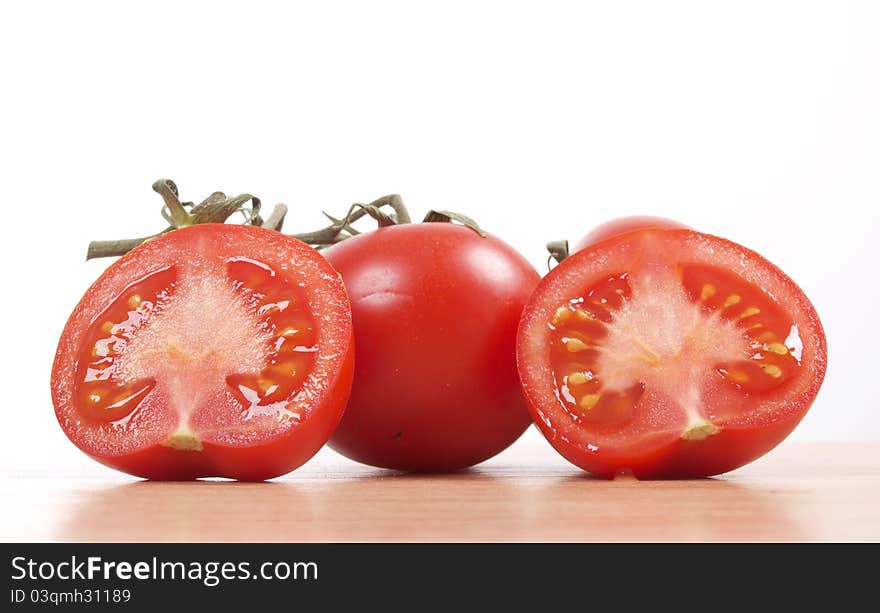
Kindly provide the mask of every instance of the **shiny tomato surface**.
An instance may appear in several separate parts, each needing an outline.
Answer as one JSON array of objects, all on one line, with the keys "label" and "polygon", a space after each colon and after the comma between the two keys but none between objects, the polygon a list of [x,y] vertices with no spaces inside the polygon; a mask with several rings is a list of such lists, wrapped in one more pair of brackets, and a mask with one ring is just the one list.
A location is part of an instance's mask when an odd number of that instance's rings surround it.
[{"label": "shiny tomato surface", "polygon": [[375,466],[414,471],[446,471],[467,467],[492,457],[515,441],[529,425],[530,419],[518,380],[515,361],[516,328],[524,305],[540,279],[533,267],[509,245],[492,236],[483,237],[470,228],[446,223],[422,223],[386,227],[350,238],[324,251],[326,257],[341,274],[350,294],[358,358],[351,397],[341,424],[331,439],[330,446],[352,459]]},{"label": "shiny tomato surface", "polygon": [[571,251],[576,252],[607,238],[628,232],[650,228],[661,229],[690,229],[689,227],[677,221],[662,217],[643,215],[634,215],[614,219],[599,225],[575,243]]}]

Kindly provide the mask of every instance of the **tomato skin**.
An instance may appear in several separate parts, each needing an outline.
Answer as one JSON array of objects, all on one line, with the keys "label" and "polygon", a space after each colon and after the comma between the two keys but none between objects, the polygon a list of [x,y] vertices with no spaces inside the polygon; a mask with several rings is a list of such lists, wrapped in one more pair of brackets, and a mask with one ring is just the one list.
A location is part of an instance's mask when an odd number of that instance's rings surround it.
[{"label": "tomato skin", "polygon": [[510,246],[491,236],[483,237],[466,227],[444,223],[424,223],[388,227],[350,238],[324,251],[326,257],[341,274],[350,294],[358,358],[351,397],[340,426],[331,438],[329,446],[353,460],[376,466],[410,471],[441,472],[465,468],[485,460],[502,451],[521,435],[531,421],[519,386],[515,363],[515,333],[522,309],[540,278],[532,266]]},{"label": "tomato skin", "polygon": [[[338,274],[308,245],[279,233],[251,226],[216,224],[202,224],[176,230],[144,243],[109,266],[86,292],[69,318],[59,341],[51,378],[52,397],[59,423],[71,441],[85,453],[102,464],[139,477],[164,480],[189,480],[202,477],[225,477],[239,480],[258,481],[280,476],[302,465],[322,447],[340,420],[350,389],[354,371],[354,350],[348,298]],[[195,252],[222,259],[244,255],[268,260],[283,270],[291,270],[304,285],[310,308],[333,324],[319,331],[319,363],[326,376],[312,387],[308,406],[298,405],[306,415],[299,423],[254,444],[225,444],[204,440],[200,450],[178,450],[163,444],[165,433],[149,434],[136,449],[119,452],[111,442],[81,426],[82,419],[74,392],[78,356],[90,326],[120,291],[146,272],[168,262],[185,261]]]},{"label": "tomato skin", "polygon": [[633,474],[637,477],[644,479],[669,479],[698,478],[726,473],[745,465],[761,457],[774,448],[791,433],[802,419],[810,405],[808,402],[801,411],[795,412],[779,422],[765,425],[760,428],[724,428],[718,433],[698,443],[683,441],[679,439],[655,465],[646,467]]},{"label": "tomato skin", "polygon": [[[827,356],[824,331],[812,305],[799,287],[778,268],[753,251],[727,240],[685,229],[650,225],[632,228],[626,233],[611,233],[571,255],[545,277],[525,309],[518,333],[517,359],[523,386],[534,420],[553,447],[570,462],[599,477],[612,478],[621,472],[630,472],[639,479],[671,478],[697,478],[725,473],[759,458],[781,442],[800,422],[816,397],[825,375]],[[712,247],[719,266],[745,276],[751,275],[751,281],[777,297],[793,317],[804,340],[804,369],[794,383],[796,389],[790,395],[770,398],[773,410],[759,417],[741,416],[702,440],[686,440],[675,435],[660,437],[660,443],[641,447],[635,444],[624,450],[588,444],[590,440],[578,440],[577,427],[566,426],[558,406],[560,401],[542,379],[547,376],[544,364],[547,359],[541,339],[541,330],[547,327],[547,313],[551,313],[567,290],[564,286],[584,276],[616,273],[630,264],[608,254],[625,252],[638,262],[640,243],[664,244],[673,257],[689,258],[694,245]]]},{"label": "tomato skin", "polygon": [[642,215],[637,215],[613,219],[596,227],[575,243],[570,253],[574,253],[608,238],[632,231],[648,229],[691,229],[690,227],[677,221],[661,217]]},{"label": "tomato skin", "polygon": [[[809,402],[800,413],[796,413],[779,422],[767,425],[759,429],[726,428],[702,441],[694,442],[677,439],[663,447],[646,452],[615,455],[594,453],[569,441],[552,441],[552,430],[540,428],[553,446],[566,460],[597,477],[610,479],[624,472],[631,472],[636,478],[644,480],[661,479],[682,479],[701,478],[726,473],[745,465],[763,456],[789,435],[801,420],[809,407]],[[532,413],[538,414],[537,407]]]}]

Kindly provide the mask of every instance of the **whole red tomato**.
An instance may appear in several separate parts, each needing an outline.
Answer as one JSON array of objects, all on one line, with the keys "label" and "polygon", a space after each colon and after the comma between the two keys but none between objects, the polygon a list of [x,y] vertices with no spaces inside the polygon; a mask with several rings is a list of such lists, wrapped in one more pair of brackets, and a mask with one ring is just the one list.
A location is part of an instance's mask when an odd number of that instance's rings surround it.
[{"label": "whole red tomato", "polygon": [[283,474],[306,462],[327,440],[342,415],[353,375],[352,327],[348,299],[339,275],[311,247],[279,233],[257,227],[211,223],[177,229],[142,244],[109,267],[84,295],[67,322],[58,345],[52,375],[52,394],[58,421],[73,444],[101,463],[138,476],[157,479],[187,479],[212,476],[258,481]]},{"label": "whole red tomato", "polygon": [[576,244],[575,253],[560,263],[540,284],[526,308],[518,333],[517,357],[522,384],[534,418],[548,440],[568,460],[594,474],[609,477],[626,470],[641,478],[706,476],[726,472],[758,458],[783,440],[803,417],[818,393],[826,370],[826,340],[815,309],[797,285],[779,269],[755,252],[727,240],[690,230],[676,222],[654,218],[629,218],[605,224]]},{"label": "whole red tomato", "polygon": [[326,258],[341,274],[350,295],[358,356],[352,392],[344,417],[330,441],[331,447],[352,459],[375,466],[414,471],[447,471],[474,465],[502,451],[521,435],[531,422],[517,377],[515,358],[515,334],[522,309],[540,278],[532,266],[509,245],[491,236],[481,236],[471,228],[445,223],[406,224],[381,228],[349,238],[325,251]]},{"label": "whole red tomato", "polygon": [[576,252],[610,237],[628,232],[650,228],[689,229],[689,227],[677,221],[662,217],[643,215],[633,215],[614,219],[599,225],[575,243],[572,253]]}]

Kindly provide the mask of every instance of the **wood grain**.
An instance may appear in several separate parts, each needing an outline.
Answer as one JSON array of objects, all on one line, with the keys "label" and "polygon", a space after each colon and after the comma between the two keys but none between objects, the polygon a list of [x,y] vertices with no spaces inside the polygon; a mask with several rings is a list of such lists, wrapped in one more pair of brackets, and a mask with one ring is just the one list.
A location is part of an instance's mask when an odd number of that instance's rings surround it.
[{"label": "wood grain", "polygon": [[131,480],[96,465],[94,474],[71,477],[3,473],[0,477],[3,526],[2,541],[603,541],[880,541],[880,444],[785,444],[759,461],[721,478],[685,481],[643,482],[629,479],[610,481],[595,480],[561,460],[546,444],[520,445],[469,472],[438,476],[406,475],[353,464],[326,450],[300,470],[276,482],[252,484],[222,482],[158,483]]}]

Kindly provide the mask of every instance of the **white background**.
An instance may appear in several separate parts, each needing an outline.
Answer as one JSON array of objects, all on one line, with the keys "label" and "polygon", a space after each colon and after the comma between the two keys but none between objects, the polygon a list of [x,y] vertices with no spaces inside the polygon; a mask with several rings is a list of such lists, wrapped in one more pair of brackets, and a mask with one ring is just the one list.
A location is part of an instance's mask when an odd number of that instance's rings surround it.
[{"label": "white background", "polygon": [[880,166],[880,8],[869,3],[723,3],[447,2],[432,5],[411,2],[203,3],[33,2],[0,8],[0,157],[4,211],[2,327],[3,421],[0,427],[0,466],[74,467],[91,465],[65,438],[55,421],[49,394],[49,373],[57,339],[71,309],[108,261],[83,262],[88,239],[139,236],[164,227],[151,181],[164,176],[176,179],[185,199],[200,199],[214,190],[257,193],[268,206],[281,200],[292,207],[287,229],[310,229],[322,223],[318,210],[342,211],[351,203],[398,191],[417,215],[432,207],[468,212],[544,270],[543,242],[553,237],[576,237],[607,218],[641,212],[671,217],[754,248],[789,273],[814,301],[828,334],[830,358],[827,380],[814,407],[791,438],[803,440],[880,440],[877,387]]}]

